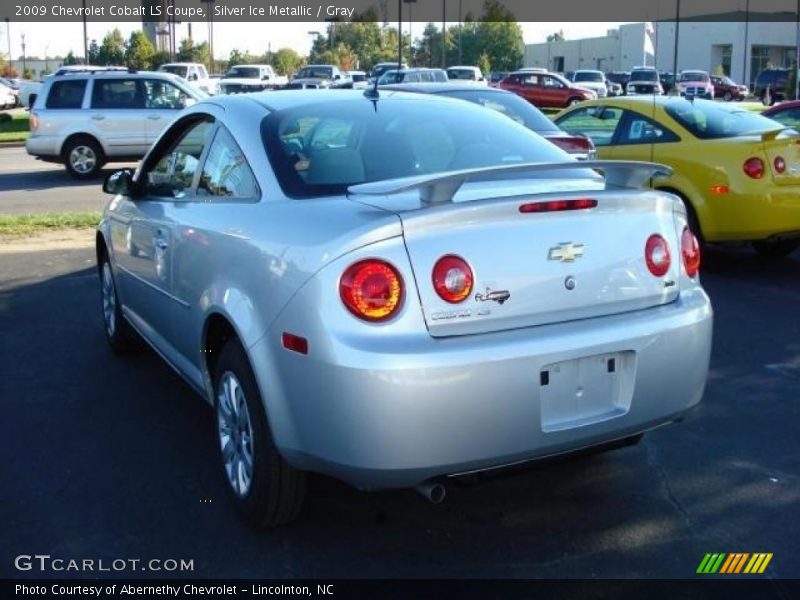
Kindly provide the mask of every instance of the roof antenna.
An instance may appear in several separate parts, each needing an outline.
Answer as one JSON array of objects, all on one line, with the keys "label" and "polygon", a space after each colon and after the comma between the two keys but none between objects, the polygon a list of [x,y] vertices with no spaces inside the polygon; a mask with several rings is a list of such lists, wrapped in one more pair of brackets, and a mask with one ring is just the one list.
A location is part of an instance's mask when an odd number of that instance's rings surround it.
[{"label": "roof antenna", "polygon": [[378,82],[378,78],[377,75],[374,79],[374,84],[372,88],[367,88],[364,92],[364,96],[374,101],[379,99]]}]

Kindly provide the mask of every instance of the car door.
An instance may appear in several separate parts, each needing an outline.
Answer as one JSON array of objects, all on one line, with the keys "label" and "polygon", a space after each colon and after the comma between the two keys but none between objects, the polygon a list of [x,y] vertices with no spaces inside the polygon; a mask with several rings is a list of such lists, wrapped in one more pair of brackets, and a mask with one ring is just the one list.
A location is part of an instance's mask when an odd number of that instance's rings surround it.
[{"label": "car door", "polygon": [[199,172],[200,160],[213,127],[213,120],[200,115],[187,124],[178,123],[173,136],[165,136],[143,166],[137,179],[135,196],[123,200],[111,214],[111,236],[115,262],[120,274],[118,284],[121,291],[126,314],[159,350],[170,359],[174,353],[174,321],[179,303],[173,294],[172,259],[172,245],[174,238],[174,208],[176,204],[185,204],[193,192]]},{"label": "car door", "polygon": [[141,80],[137,78],[116,77],[93,79],[89,117],[92,121],[107,154],[111,156],[129,156],[136,157],[144,155],[149,147],[144,116],[145,102],[144,87]]},{"label": "car door", "polygon": [[543,106],[552,107],[562,107],[566,106],[567,102],[568,89],[561,81],[549,75],[542,75],[539,79],[541,87],[541,95]]},{"label": "car door", "polygon": [[175,336],[175,346],[182,358],[199,368],[201,357],[198,351],[201,342],[195,334],[200,334],[197,324],[203,321],[204,316],[201,298],[210,285],[210,274],[240,268],[227,252],[228,244],[214,231],[209,231],[207,227],[229,222],[232,211],[247,212],[260,200],[261,193],[252,169],[230,132],[219,124],[205,154],[195,194],[190,197],[184,214],[191,213],[191,219],[180,219],[172,241],[174,294],[178,303],[175,319],[175,327],[180,334]]}]

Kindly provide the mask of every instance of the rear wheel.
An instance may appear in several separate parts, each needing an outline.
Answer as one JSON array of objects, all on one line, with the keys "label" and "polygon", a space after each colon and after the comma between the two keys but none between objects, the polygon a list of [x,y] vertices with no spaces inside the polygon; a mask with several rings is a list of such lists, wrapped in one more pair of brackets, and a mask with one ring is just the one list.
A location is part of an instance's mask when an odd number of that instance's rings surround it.
[{"label": "rear wheel", "polygon": [[63,152],[63,160],[68,172],[74,177],[78,179],[86,179],[94,177],[98,174],[104,165],[105,159],[102,149],[96,141],[89,137],[85,137],[81,136],[70,139],[65,145]]},{"label": "rear wheel", "polygon": [[577,105],[580,101],[580,99],[576,98],[572,98],[568,101],[567,106],[569,107]]},{"label": "rear wheel", "polygon": [[286,462],[275,447],[256,380],[245,352],[238,340],[234,339],[225,344],[218,359],[214,374],[215,407],[221,460],[229,494],[238,511],[250,525],[261,528],[279,526],[295,519],[301,508],[306,489],[305,473],[295,469]]},{"label": "rear wheel", "polygon": [[792,239],[794,240],[771,241],[753,241],[752,245],[755,251],[761,256],[768,259],[775,259],[785,257],[792,253],[800,247],[800,239]]},{"label": "rear wheel", "polygon": [[733,97],[732,93],[730,91],[726,91],[723,97],[724,101],[728,102],[732,101]]}]

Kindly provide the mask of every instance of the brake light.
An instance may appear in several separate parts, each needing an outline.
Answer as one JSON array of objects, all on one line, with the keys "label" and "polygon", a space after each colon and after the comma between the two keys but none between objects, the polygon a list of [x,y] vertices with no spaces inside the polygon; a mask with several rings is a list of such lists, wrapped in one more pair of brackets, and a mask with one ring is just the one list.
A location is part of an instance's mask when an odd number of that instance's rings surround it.
[{"label": "brake light", "polygon": [[518,210],[522,213],[533,213],[552,212],[587,209],[596,207],[598,203],[596,199],[577,199],[573,200],[556,200],[521,204]]},{"label": "brake light", "polygon": [[591,139],[581,136],[553,136],[546,139],[566,152],[572,154],[586,155],[590,159],[595,153],[595,147]]},{"label": "brake light", "polygon": [[29,125],[30,131],[34,131],[38,130],[39,126],[39,119],[37,114],[35,113],[31,113],[30,116],[29,121]]},{"label": "brake light", "polygon": [[647,240],[645,248],[645,258],[648,269],[655,277],[660,277],[666,274],[669,270],[671,263],[669,248],[666,240],[660,234],[653,234]]},{"label": "brake light", "polygon": [[694,277],[698,274],[701,258],[700,248],[697,238],[688,227],[685,227],[681,236],[681,250],[685,271],[689,277]]},{"label": "brake light", "polygon": [[355,263],[346,269],[341,278],[339,287],[341,299],[350,312],[362,319],[369,321],[383,321],[388,319],[400,308],[403,298],[403,282],[401,277],[394,267],[383,261],[375,259],[369,259]]},{"label": "brake light", "polygon": [[432,274],[432,280],[437,294],[448,303],[459,303],[469,297],[473,287],[474,276],[471,268],[461,257],[454,255],[446,255],[438,260],[434,267]]},{"label": "brake light", "polygon": [[754,179],[759,179],[763,177],[765,168],[763,161],[757,157],[751,157],[744,162],[743,167],[744,172],[750,177]]},{"label": "brake light", "polygon": [[785,160],[779,156],[774,159],[774,167],[777,173],[781,174],[785,172],[786,166]]}]

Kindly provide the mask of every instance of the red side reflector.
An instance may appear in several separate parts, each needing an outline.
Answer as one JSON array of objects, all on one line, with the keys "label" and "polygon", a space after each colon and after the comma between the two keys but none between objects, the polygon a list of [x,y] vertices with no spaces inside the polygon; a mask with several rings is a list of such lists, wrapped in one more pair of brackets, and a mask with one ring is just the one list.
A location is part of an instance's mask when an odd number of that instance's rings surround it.
[{"label": "red side reflector", "polygon": [[721,195],[729,193],[730,189],[727,185],[723,185],[713,185],[709,188],[711,193],[717,195]]},{"label": "red side reflector", "polygon": [[577,199],[573,200],[558,200],[530,203],[520,205],[519,210],[522,213],[534,213],[553,212],[573,210],[577,210],[593,208],[597,206],[597,200],[591,199]]},{"label": "red side reflector", "polygon": [[308,355],[308,343],[307,339],[287,332],[282,332],[282,343],[284,348],[301,354]]}]

